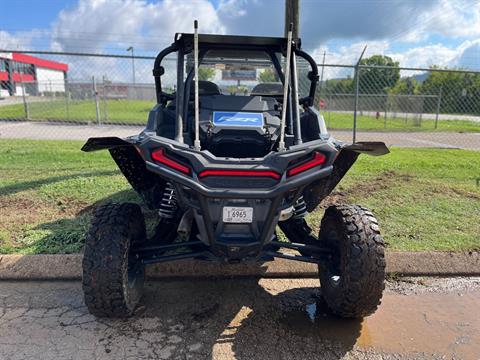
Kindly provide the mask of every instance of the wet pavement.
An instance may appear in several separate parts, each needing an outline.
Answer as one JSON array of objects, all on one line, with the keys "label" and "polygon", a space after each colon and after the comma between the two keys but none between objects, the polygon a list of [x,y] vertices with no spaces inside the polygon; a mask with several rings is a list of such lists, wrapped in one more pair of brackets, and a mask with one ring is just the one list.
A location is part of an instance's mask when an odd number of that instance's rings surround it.
[{"label": "wet pavement", "polygon": [[275,279],[191,280],[151,282],[146,286],[145,307],[133,318],[126,320],[97,320],[89,315],[83,303],[80,282],[0,282],[0,359],[258,359],[480,359],[480,278],[453,278],[445,279],[423,278],[404,279],[388,282],[382,305],[375,314],[363,320],[341,320],[330,315],[321,299],[317,281],[313,279]]}]

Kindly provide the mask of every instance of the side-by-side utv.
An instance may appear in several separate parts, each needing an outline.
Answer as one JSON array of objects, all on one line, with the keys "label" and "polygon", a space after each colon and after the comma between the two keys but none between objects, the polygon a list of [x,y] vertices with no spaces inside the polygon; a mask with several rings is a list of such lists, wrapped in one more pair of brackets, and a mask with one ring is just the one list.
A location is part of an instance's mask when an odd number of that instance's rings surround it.
[{"label": "side-by-side utv", "polygon": [[[130,203],[101,205],[95,211],[86,240],[83,264],[83,286],[87,308],[96,316],[123,317],[133,314],[141,298],[146,264],[187,259],[216,262],[225,265],[240,263],[262,263],[278,258],[318,264],[322,295],[333,313],[343,317],[362,317],[374,312],[381,300],[385,273],[384,244],[377,221],[369,210],[359,205],[340,205],[328,207],[321,222],[319,235],[314,234],[305,219],[336,186],[361,153],[381,155],[389,152],[383,143],[343,143],[329,135],[322,116],[313,108],[319,75],[315,61],[301,49],[300,39],[285,38],[203,35],[177,33],[172,44],[157,55],[153,70],[157,101],[149,116],[146,128],[138,135],[123,139],[111,137],[89,139],[82,150],[87,151],[107,149],[126,178],[148,207],[158,212],[158,224],[154,235],[147,239],[144,217],[140,206]],[[176,56],[176,61],[166,61],[166,55]]]}]

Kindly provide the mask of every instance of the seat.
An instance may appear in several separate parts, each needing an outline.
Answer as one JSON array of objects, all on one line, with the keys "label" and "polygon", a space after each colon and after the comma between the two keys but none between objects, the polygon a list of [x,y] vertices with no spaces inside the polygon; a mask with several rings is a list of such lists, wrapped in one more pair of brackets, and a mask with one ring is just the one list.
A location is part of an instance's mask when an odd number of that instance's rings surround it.
[{"label": "seat", "polygon": [[254,96],[282,96],[283,94],[283,87],[282,83],[276,82],[271,82],[269,83],[261,83],[256,85],[252,90],[251,95]]},{"label": "seat", "polygon": [[[217,84],[214,83],[210,81],[200,80],[199,83],[199,96],[219,95],[221,94],[220,90]],[[193,82],[192,85],[190,89],[190,99],[193,99],[195,92],[195,87]]]}]

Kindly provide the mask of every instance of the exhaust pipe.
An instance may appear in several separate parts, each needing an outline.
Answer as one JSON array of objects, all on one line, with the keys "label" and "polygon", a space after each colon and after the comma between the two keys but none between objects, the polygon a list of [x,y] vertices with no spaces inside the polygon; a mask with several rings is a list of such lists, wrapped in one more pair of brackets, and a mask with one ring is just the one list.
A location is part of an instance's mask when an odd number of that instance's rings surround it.
[{"label": "exhaust pipe", "polygon": [[178,235],[183,239],[188,239],[190,235],[192,225],[193,221],[193,210],[189,208],[183,215],[178,226],[177,231]]}]

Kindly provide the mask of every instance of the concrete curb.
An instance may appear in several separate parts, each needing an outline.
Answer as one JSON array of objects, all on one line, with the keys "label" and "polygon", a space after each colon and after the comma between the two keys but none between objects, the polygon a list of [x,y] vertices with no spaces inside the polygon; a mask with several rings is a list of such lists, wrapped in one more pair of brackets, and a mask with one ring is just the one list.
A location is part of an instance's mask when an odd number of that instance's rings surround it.
[{"label": "concrete curb", "polygon": [[[317,277],[316,265],[279,259],[277,260],[260,265],[221,265],[204,262],[184,261],[151,265],[147,269],[147,276],[152,279],[176,278],[241,277],[289,278],[308,278]],[[387,273],[392,274],[415,276],[427,275],[436,276],[445,276],[449,275],[468,276],[480,275],[480,252],[459,253],[451,252],[387,252],[386,256],[387,264]],[[77,280],[81,279],[82,270],[81,266],[82,254],[70,254],[68,255],[0,255],[0,280]]]}]

